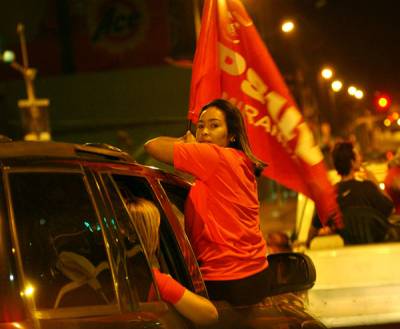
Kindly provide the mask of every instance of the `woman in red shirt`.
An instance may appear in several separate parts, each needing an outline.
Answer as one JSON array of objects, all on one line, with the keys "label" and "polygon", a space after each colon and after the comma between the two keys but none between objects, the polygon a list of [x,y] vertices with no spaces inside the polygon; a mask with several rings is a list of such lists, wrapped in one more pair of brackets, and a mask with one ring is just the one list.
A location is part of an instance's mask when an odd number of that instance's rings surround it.
[{"label": "woman in red shirt", "polygon": [[199,263],[211,299],[223,299],[234,305],[250,305],[261,301],[266,295],[268,286],[267,253],[266,243],[260,230],[259,207],[256,178],[266,165],[256,158],[250,149],[242,116],[239,110],[226,100],[218,99],[206,105],[201,110],[195,137],[189,132],[182,138],[160,137],[148,141],[145,145],[145,150],[157,160],[173,165],[177,169],[193,175],[196,179],[187,199],[185,209],[185,228]]}]

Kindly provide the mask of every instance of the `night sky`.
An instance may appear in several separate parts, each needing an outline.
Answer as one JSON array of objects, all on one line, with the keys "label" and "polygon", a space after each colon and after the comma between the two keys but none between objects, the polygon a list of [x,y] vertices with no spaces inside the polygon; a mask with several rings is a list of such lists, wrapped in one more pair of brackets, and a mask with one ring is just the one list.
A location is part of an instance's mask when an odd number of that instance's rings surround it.
[{"label": "night sky", "polygon": [[[266,42],[272,53],[284,70],[287,63],[284,54],[288,52],[289,44],[284,42],[277,31],[280,21],[285,17],[294,17],[298,24],[298,30],[290,42],[295,43],[294,53],[304,58],[308,65],[318,66],[330,62],[336,69],[339,77],[345,80],[365,87],[366,91],[382,90],[394,93],[398,92],[398,78],[400,74],[400,66],[397,62],[400,58],[400,2],[396,0],[382,0],[378,1],[360,0],[241,0],[253,18],[260,33]],[[193,12],[191,6],[192,0],[169,0],[170,16],[169,20],[173,22],[172,15],[179,24],[179,30],[173,38],[183,40],[182,31],[191,30]],[[194,49],[182,41],[177,45],[178,52],[177,57],[184,55],[189,57]],[[8,29],[12,27],[14,39],[14,24],[8,24]],[[177,18],[175,12],[182,11]],[[55,25],[47,22],[44,26]],[[197,0],[201,5],[203,1]]]},{"label": "night sky", "polygon": [[[400,67],[398,63],[400,56],[400,28],[399,24],[400,0],[382,0],[378,1],[360,0],[241,0],[255,21],[256,26],[282,71],[290,71],[290,65],[295,66],[302,62],[316,72],[324,64],[329,63],[336,69],[337,75],[347,83],[355,84],[364,89],[369,96],[375,91],[384,91],[392,94],[394,98],[400,99],[398,78],[400,74]],[[171,39],[180,41],[174,43],[171,52],[172,57],[192,57],[194,48],[193,32],[188,34],[193,28],[193,10],[190,5],[196,1],[190,0],[170,0],[165,2],[169,7],[169,21],[176,22],[173,26]],[[295,35],[289,40],[284,40],[278,31],[279,23],[286,17],[293,17],[297,20],[298,28]],[[45,32],[53,32],[55,24],[55,18],[40,24],[50,30]],[[30,54],[33,63],[38,66],[41,62],[35,59],[35,50],[31,45]],[[9,22],[4,28],[12,29],[12,34],[7,37],[16,39],[14,29],[14,23]],[[51,69],[39,67],[43,76]],[[27,24],[28,32],[35,30]],[[27,12],[24,17],[31,17]],[[197,0],[200,4],[204,1]],[[44,16],[51,17],[55,14]]]},{"label": "night sky", "polygon": [[299,17],[299,28],[303,28],[300,41],[306,54],[306,60],[319,64],[330,63],[336,68],[339,77],[346,81],[357,84],[365,89],[368,94],[378,90],[399,94],[400,58],[400,39],[399,12],[400,2],[395,0],[368,1],[364,0],[274,0],[276,5],[289,14]]},{"label": "night sky", "polygon": [[[399,12],[399,3],[395,1],[349,1],[338,0],[332,1],[332,15],[331,24],[326,26],[332,37],[332,41],[337,45],[331,52],[340,59],[340,64],[356,77],[359,76],[361,81],[367,81],[368,85],[376,89],[390,90],[392,92],[398,91],[398,87],[400,50],[400,41]],[[346,3],[351,3],[354,5],[346,7]],[[334,33],[337,27],[338,34]]]}]

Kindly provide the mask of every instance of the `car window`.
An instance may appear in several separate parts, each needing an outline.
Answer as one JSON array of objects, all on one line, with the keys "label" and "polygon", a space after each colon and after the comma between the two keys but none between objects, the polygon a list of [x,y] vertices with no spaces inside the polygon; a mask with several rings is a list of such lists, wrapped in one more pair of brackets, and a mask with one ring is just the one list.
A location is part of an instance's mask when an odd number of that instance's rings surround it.
[{"label": "car window", "polygon": [[[173,211],[176,216],[181,224],[184,229],[184,221],[185,205],[189,192],[189,188],[184,186],[164,181],[160,181],[161,186],[167,195]],[[196,261],[187,261],[186,264],[187,270],[191,275],[191,282],[197,293],[201,294],[205,294],[205,288],[200,276],[196,275],[198,271],[198,266]],[[184,257],[191,258],[190,256],[186,254]],[[196,260],[192,251],[193,256],[193,260]],[[187,249],[186,253],[190,253]]]},{"label": "car window", "polygon": [[165,214],[164,210],[158,201],[148,181],[144,178],[135,176],[121,175],[112,175],[112,176],[122,195],[126,198],[132,196],[145,198],[153,202],[158,207],[161,216],[160,231],[160,248],[159,259],[160,265],[163,271],[169,273],[174,278],[190,289],[193,289],[193,284],[185,261],[174,233]]},{"label": "car window", "polygon": [[184,227],[184,210],[185,204],[189,191],[188,189],[166,182],[162,181],[160,182],[163,188],[166,193],[171,204],[173,210],[176,216],[183,227]]},{"label": "car window", "polygon": [[8,175],[12,203],[12,207],[21,259],[24,272],[25,293],[32,296],[37,309],[58,309],[56,308],[116,304],[114,287],[104,242],[102,225],[98,219],[86,187],[83,176],[79,173],[39,172],[30,173],[15,172]]},{"label": "car window", "polygon": [[131,292],[135,295],[135,299],[141,302],[146,302],[152,300],[158,299],[154,291],[153,280],[150,268],[138,235],[134,227],[131,223],[128,212],[122,199],[124,197],[126,197],[126,191],[122,191],[119,195],[111,179],[108,175],[102,175],[102,179],[107,191],[114,213],[118,232],[119,231],[123,246],[124,253],[118,263],[116,268],[120,268],[119,273],[124,273],[121,269],[126,269],[129,278],[127,284]]}]

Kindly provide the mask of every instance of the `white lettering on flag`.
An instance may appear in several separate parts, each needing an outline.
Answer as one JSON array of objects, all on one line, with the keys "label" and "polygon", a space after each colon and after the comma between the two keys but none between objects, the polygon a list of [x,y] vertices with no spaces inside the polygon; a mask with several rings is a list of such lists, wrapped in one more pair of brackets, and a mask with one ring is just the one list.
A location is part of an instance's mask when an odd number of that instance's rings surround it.
[{"label": "white lettering on flag", "polygon": [[268,88],[263,81],[255,71],[251,68],[249,68],[247,72],[247,80],[242,81],[241,86],[241,90],[247,95],[259,101],[260,103],[265,104],[265,96],[264,96],[268,90]]},{"label": "white lettering on flag", "polygon": [[241,75],[245,70],[246,68],[246,62],[243,56],[227,47],[226,47],[221,43],[219,43],[220,62],[220,66],[222,70],[223,70],[229,74],[235,76]]}]

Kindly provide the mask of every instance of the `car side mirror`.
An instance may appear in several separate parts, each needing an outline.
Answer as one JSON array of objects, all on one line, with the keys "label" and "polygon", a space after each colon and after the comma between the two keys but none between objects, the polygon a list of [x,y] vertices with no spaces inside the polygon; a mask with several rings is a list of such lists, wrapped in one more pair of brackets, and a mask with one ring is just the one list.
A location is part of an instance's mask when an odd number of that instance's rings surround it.
[{"label": "car side mirror", "polygon": [[269,295],[274,295],[291,292],[308,290],[313,287],[316,279],[316,274],[315,267],[311,259],[306,254],[288,252],[286,253],[269,254],[267,258],[269,263],[269,283],[270,287],[269,291]]}]

